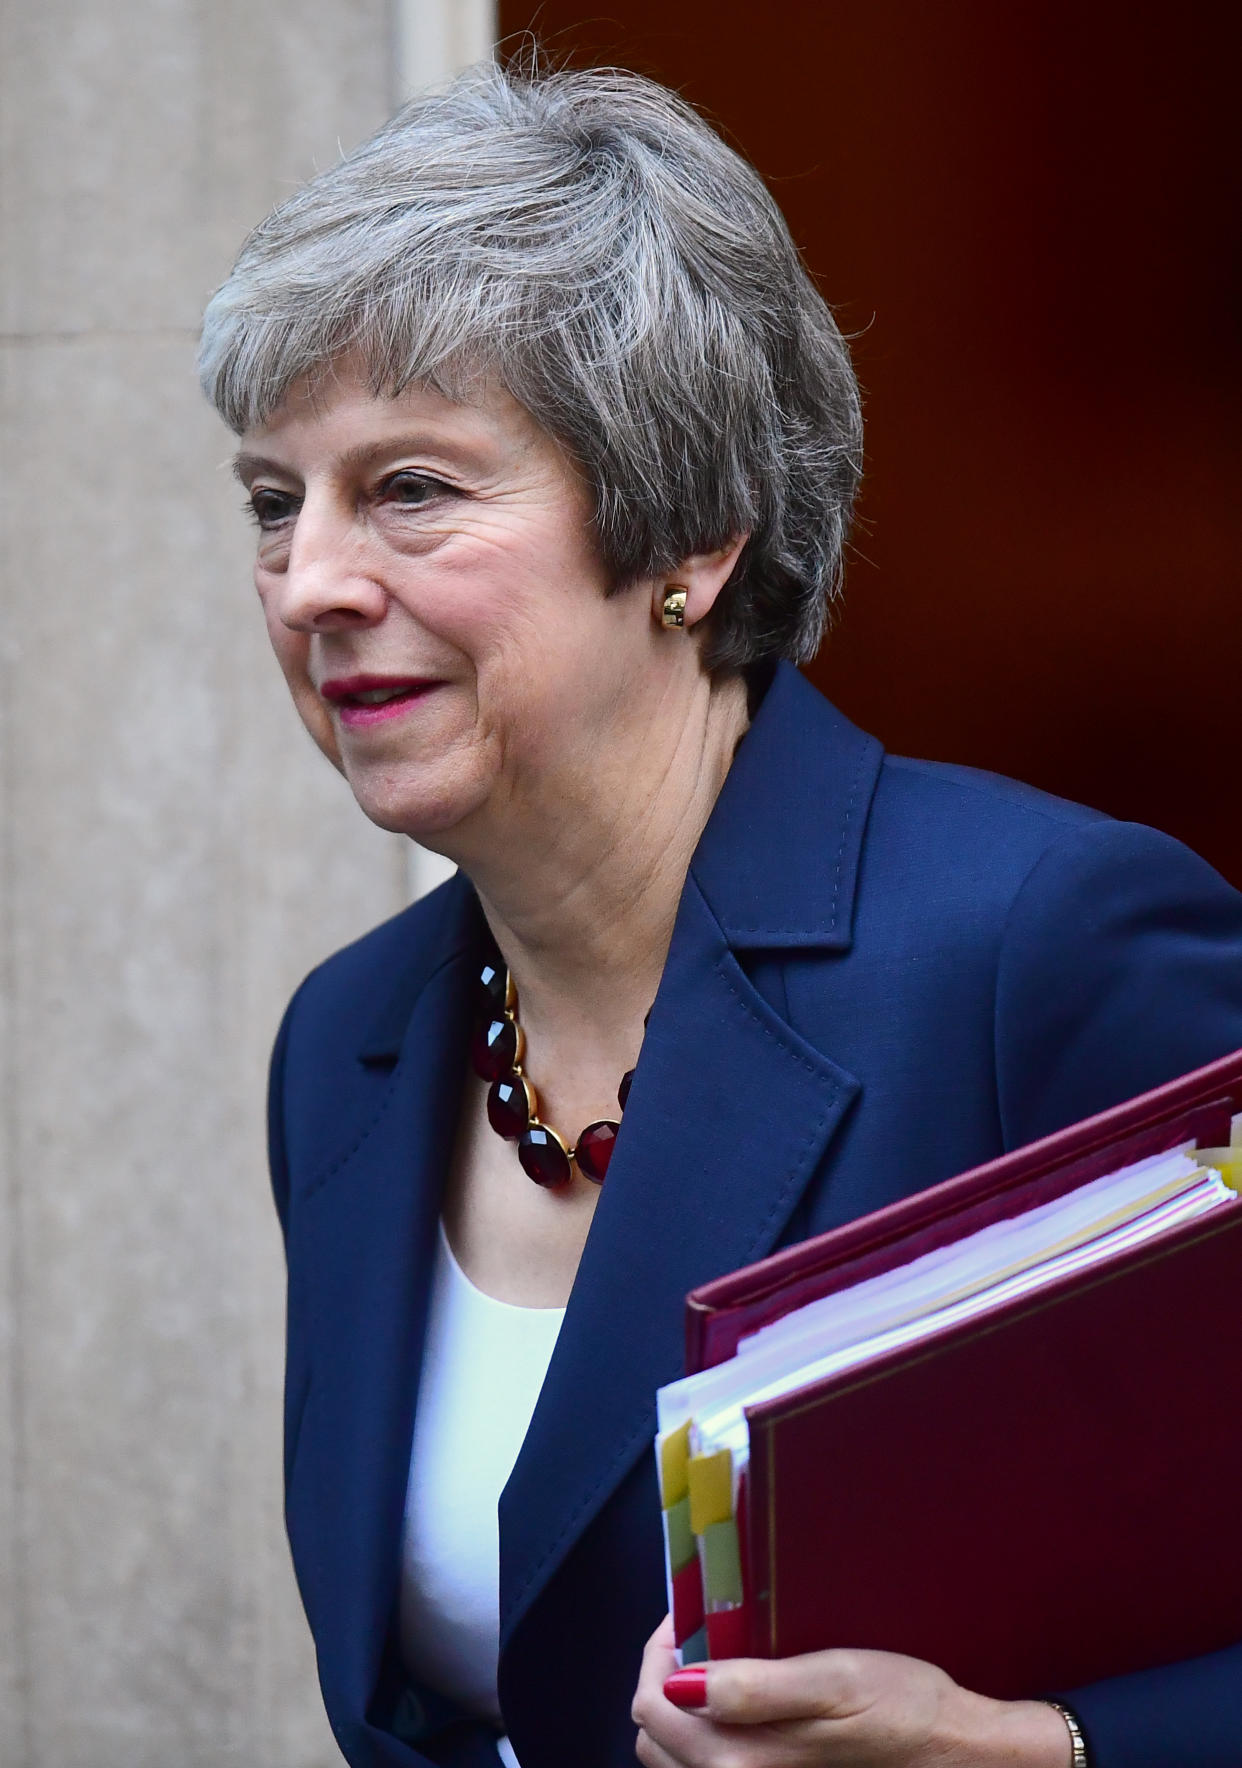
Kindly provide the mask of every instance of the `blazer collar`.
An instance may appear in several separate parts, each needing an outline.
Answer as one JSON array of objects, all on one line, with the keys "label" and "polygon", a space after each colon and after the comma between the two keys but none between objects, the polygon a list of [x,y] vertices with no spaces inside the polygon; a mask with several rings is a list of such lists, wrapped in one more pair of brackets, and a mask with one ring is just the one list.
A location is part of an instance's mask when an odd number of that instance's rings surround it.
[{"label": "blazer collar", "polygon": [[411,1026],[411,1017],[429,981],[447,961],[466,954],[479,947],[486,929],[477,897],[464,874],[454,874],[417,908],[435,917],[415,943],[407,962],[398,969],[358,1051],[359,1059],[366,1064],[396,1063]]},{"label": "blazer collar", "polygon": [[855,727],[788,663],[781,663],[744,737],[692,861],[691,872],[731,946],[737,949],[849,949],[863,831],[884,752],[878,741]]}]

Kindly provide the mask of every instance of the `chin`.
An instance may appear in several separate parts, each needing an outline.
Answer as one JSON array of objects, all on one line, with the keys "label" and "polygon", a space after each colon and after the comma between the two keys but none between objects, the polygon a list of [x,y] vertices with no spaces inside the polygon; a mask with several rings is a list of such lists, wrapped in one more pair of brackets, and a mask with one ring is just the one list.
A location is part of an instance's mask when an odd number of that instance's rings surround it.
[{"label": "chin", "polygon": [[448,852],[453,843],[440,841],[477,807],[481,795],[463,791],[460,782],[429,777],[413,780],[408,777],[377,776],[369,769],[356,774],[346,767],[346,775],[357,802],[369,820],[382,829],[405,836],[437,851]]}]

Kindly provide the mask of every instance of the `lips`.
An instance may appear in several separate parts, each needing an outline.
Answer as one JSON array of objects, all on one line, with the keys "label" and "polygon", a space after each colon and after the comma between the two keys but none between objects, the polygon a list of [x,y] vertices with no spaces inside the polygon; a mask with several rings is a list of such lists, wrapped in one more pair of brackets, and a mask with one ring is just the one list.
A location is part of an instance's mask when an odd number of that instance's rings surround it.
[{"label": "lips", "polygon": [[369,675],[357,676],[327,680],[320,685],[321,696],[336,708],[342,726],[351,729],[361,728],[402,716],[442,684],[427,678]]}]

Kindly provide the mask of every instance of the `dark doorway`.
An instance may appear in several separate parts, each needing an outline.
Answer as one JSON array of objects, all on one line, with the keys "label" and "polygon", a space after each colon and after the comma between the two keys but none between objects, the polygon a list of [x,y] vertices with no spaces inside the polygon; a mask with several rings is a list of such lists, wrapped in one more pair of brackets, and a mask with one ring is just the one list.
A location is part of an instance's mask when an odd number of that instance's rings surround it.
[{"label": "dark doorway", "polygon": [[1176,10],[1120,0],[833,4],[744,7],[725,0],[616,0],[584,21],[581,0],[501,0],[502,31],[536,28],[553,55],[621,62],[676,85],[715,119],[767,177],[815,274],[855,342],[868,408],[867,480],[841,620],[810,673],[846,711],[897,750],[986,766],[1178,834],[1242,884],[1240,650],[1242,217],[1235,11],[1192,2]]}]

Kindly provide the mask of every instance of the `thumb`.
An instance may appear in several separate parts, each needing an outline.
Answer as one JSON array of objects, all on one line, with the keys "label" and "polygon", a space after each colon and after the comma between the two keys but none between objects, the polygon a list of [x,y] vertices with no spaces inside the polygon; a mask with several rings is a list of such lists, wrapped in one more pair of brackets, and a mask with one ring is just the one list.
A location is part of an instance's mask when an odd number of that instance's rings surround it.
[{"label": "thumb", "polygon": [[850,1681],[845,1653],[824,1652],[780,1660],[732,1659],[694,1666],[674,1673],[664,1684],[665,1697],[677,1706],[696,1709],[715,1722],[739,1725],[828,1717],[851,1709],[847,1687]]}]

